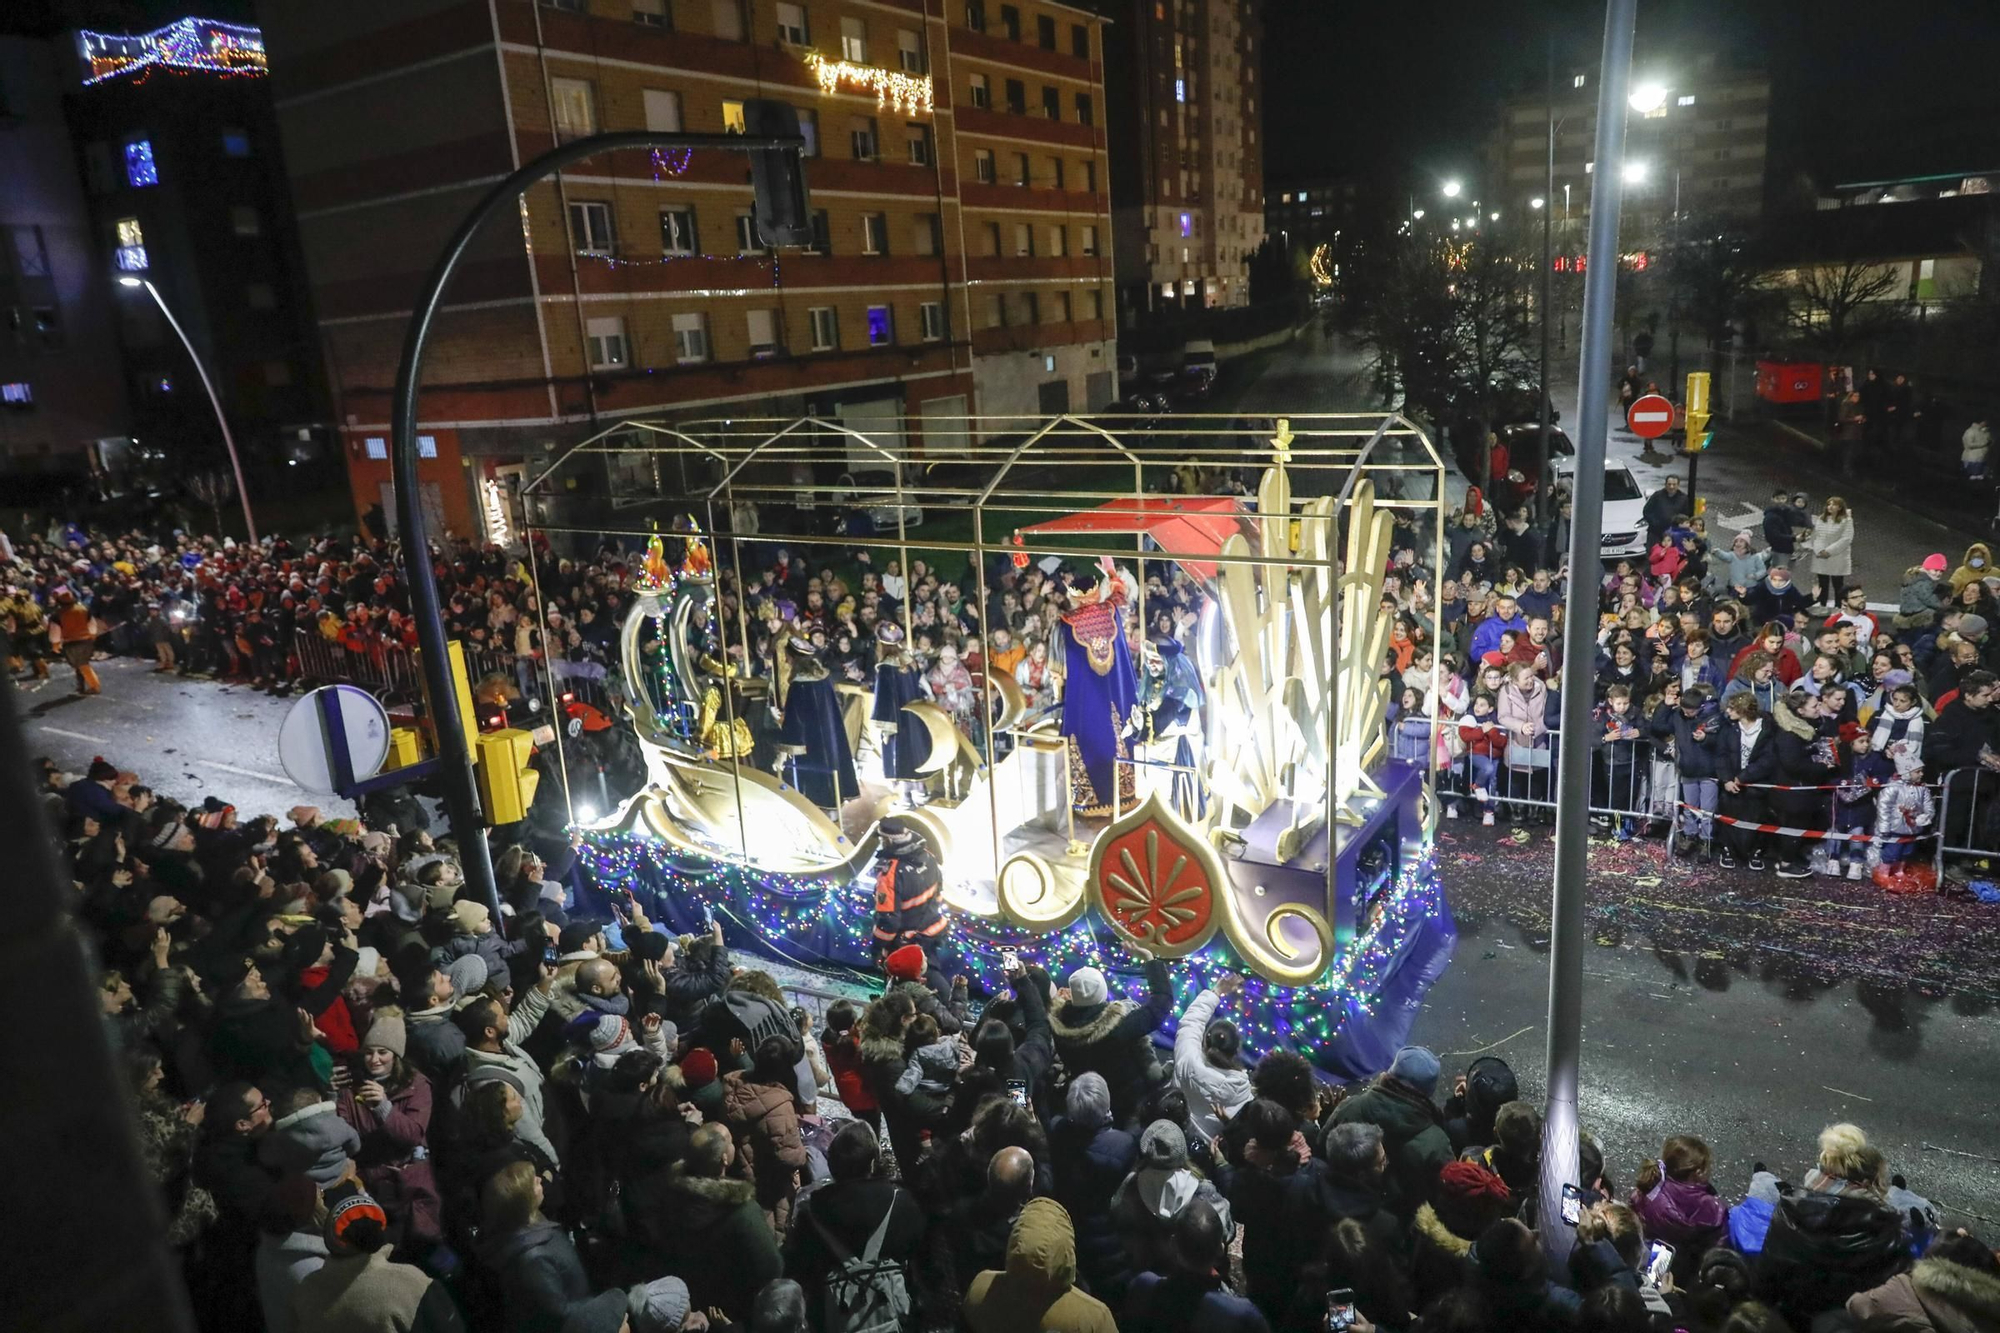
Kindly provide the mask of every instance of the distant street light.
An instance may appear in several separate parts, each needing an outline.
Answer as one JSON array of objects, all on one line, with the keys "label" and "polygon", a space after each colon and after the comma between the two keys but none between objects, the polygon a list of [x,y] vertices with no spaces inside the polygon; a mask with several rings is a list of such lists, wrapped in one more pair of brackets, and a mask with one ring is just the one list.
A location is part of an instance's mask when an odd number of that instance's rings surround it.
[{"label": "distant street light", "polygon": [[1421,220],[1425,215],[1425,210],[1418,208],[1413,211],[1412,217],[1417,220]]},{"label": "distant street light", "polygon": [[1530,200],[1530,208],[1538,210],[1544,208],[1546,202],[1543,197],[1538,196]]},{"label": "distant street light", "polygon": [[1646,83],[1636,87],[1630,95],[1629,102],[1632,109],[1643,115],[1649,115],[1663,108],[1670,92],[1664,85],[1657,83]]},{"label": "distant street light", "polygon": [[1450,226],[1455,233],[1461,229],[1461,222],[1457,219],[1453,219]]},{"label": "distant street light", "polygon": [[1649,164],[1643,160],[1627,161],[1622,167],[1622,178],[1626,184],[1637,184],[1646,180],[1649,170]]},{"label": "distant street light", "polygon": [[1500,220],[1501,214],[1499,211],[1493,211],[1490,215],[1490,220],[1496,222]]},{"label": "distant street light", "polygon": [[1445,198],[1456,198],[1461,192],[1462,188],[1461,183],[1456,180],[1447,180],[1442,187],[1441,192]]},{"label": "distant street light", "polygon": [[249,542],[253,546],[258,545],[258,537],[238,453],[221,404],[205,367],[191,342],[154,285],[148,280],[128,275],[119,277],[119,285],[129,288],[143,288],[152,298],[183,345],[194,364],[214,411],[234,473],[238,495],[242,505]]}]

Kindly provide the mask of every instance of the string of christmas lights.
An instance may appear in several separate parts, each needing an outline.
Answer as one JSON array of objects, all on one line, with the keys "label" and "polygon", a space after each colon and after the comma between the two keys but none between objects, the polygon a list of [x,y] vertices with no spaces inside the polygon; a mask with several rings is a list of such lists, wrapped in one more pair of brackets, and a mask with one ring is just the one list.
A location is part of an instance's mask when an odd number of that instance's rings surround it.
[{"label": "string of christmas lights", "polygon": [[931,78],[878,67],[859,65],[844,60],[831,61],[814,51],[805,55],[805,61],[814,74],[823,93],[832,93],[843,85],[876,92],[878,109],[891,106],[899,113],[931,113],[934,106],[934,91]]},{"label": "string of christmas lights", "polygon": [[[633,890],[656,923],[688,934],[702,930],[702,906],[738,927],[738,940],[807,968],[880,985],[872,970],[873,889],[870,877],[850,882],[762,873],[733,862],[679,861],[651,840],[627,834],[585,833],[579,857],[597,885]],[[1182,995],[1190,996],[1228,971],[1245,977],[1236,1012],[1247,1047],[1257,1052],[1291,1048],[1311,1058],[1332,1058],[1343,1026],[1373,1014],[1406,951],[1430,925],[1448,921],[1448,909],[1433,855],[1428,850],[1373,902],[1365,926],[1318,985],[1307,987],[1276,986],[1251,971],[1221,934],[1201,953],[1174,963]],[[1086,964],[1106,971],[1122,995],[1142,995],[1134,961],[1108,927],[1087,914],[1064,930],[1040,933],[955,914],[944,965],[973,979],[990,995],[1006,992],[1000,953],[1008,950],[1060,980]]]},{"label": "string of christmas lights", "polygon": [[86,85],[137,72],[137,82],[143,82],[155,69],[166,68],[181,72],[226,77],[261,77],[269,71],[260,28],[189,16],[144,34],[120,34],[84,30],[78,33],[79,48],[90,70]]}]

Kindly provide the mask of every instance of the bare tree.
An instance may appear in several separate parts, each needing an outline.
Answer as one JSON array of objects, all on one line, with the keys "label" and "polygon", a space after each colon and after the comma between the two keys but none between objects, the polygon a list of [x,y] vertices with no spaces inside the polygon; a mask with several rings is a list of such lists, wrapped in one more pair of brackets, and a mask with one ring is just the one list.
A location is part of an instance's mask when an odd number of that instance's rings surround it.
[{"label": "bare tree", "polygon": [[1786,326],[1803,342],[1831,360],[1838,361],[1860,340],[1881,332],[1898,318],[1901,306],[1891,301],[1900,296],[1903,278],[1894,268],[1874,262],[1851,259],[1823,264],[1808,264],[1791,271],[1790,280],[1775,279],[1779,295],[1784,299],[1783,313]]}]

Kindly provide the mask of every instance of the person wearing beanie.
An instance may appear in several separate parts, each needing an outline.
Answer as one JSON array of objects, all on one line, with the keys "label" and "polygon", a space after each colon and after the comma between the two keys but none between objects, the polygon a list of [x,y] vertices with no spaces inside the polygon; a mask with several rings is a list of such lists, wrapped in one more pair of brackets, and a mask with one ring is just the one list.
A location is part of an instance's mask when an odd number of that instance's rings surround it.
[{"label": "person wearing beanie", "polygon": [[685,1093],[685,1099],[699,1111],[705,1121],[721,1120],[723,1113],[723,1094],[718,1063],[713,1053],[701,1046],[690,1050],[681,1059],[678,1065]]},{"label": "person wearing beanie", "polygon": [[1069,979],[1068,995],[1048,1015],[1057,1051],[1072,1080],[1085,1071],[1102,1074],[1110,1091],[1113,1122],[1121,1125],[1136,1118],[1139,1106],[1151,1090],[1168,1076],[1158,1060],[1152,1036],[1174,1012],[1176,1000],[1167,963],[1135,948],[1132,953],[1143,958],[1147,997],[1143,1004],[1111,999],[1105,975],[1094,967],[1078,968]]},{"label": "person wearing beanie", "polygon": [[926,955],[935,953],[949,927],[949,920],[943,909],[942,875],[921,835],[906,820],[893,816],[883,819],[878,826],[879,845],[874,866],[875,900],[873,943],[878,959],[907,945],[917,945]]},{"label": "person wearing beanie", "polygon": [[409,1330],[442,1333],[466,1328],[447,1288],[416,1266],[392,1261],[388,1216],[373,1197],[348,1185],[327,1194],[324,1235],[329,1255],[324,1265],[301,1280],[291,1294],[292,1327],[299,1333],[370,1333]]},{"label": "person wearing beanie", "polygon": [[1121,1183],[1140,1165],[1138,1140],[1114,1116],[1110,1089],[1102,1074],[1092,1071],[1072,1075],[1066,1092],[1063,1112],[1048,1123],[1048,1155],[1054,1178],[1054,1194],[1076,1228],[1077,1266],[1083,1283],[1107,1302],[1120,1301],[1135,1271],[1111,1221],[1111,1203]]},{"label": "person wearing beanie", "polygon": [[438,964],[449,980],[453,995],[461,1002],[483,991],[491,972],[490,967],[485,958],[476,953],[469,953],[457,957],[444,964]]},{"label": "person wearing beanie", "polygon": [[615,1289],[601,1293],[571,1307],[560,1326],[560,1333],[625,1333],[633,1327],[629,1313],[629,1297],[627,1291]]},{"label": "person wearing beanie", "polygon": [[93,758],[84,775],[64,789],[63,794],[72,812],[88,816],[103,823],[118,823],[131,813],[117,799],[112,790],[119,776],[118,769],[100,756]]},{"label": "person wearing beanie", "polygon": [[1500,1177],[1489,1169],[1471,1161],[1453,1161],[1441,1171],[1434,1200],[1418,1207],[1412,1233],[1410,1273],[1419,1309],[1447,1292],[1465,1285],[1471,1276],[1470,1256],[1473,1243],[1491,1224],[1513,1214],[1516,1200]]},{"label": "person wearing beanie", "polygon": [[488,907],[466,899],[452,903],[449,914],[454,928],[451,936],[432,950],[432,958],[439,966],[448,966],[462,957],[477,956],[485,963],[488,975],[505,975],[509,967],[509,960],[521,956],[538,943],[526,939],[506,940],[497,932]]},{"label": "person wearing beanie", "polygon": [[668,1276],[628,1288],[626,1294],[625,1314],[630,1321],[631,1333],[679,1333],[692,1307],[687,1283],[676,1277]]},{"label": "person wearing beanie", "polygon": [[1442,1066],[1435,1055],[1424,1047],[1403,1047],[1390,1066],[1365,1089],[1343,1101],[1333,1115],[1334,1124],[1367,1123],[1380,1127],[1388,1162],[1387,1197],[1389,1209],[1406,1222],[1413,1218],[1418,1208],[1431,1198],[1440,1170],[1454,1158],[1442,1111],[1432,1099]]},{"label": "person wearing beanie", "polygon": [[1206,1140],[1220,1134],[1226,1121],[1253,1098],[1249,1077],[1241,1058],[1241,1035],[1235,1023],[1214,1017],[1220,1005],[1240,992],[1243,978],[1233,973],[1223,973],[1212,988],[1204,988],[1187,1005],[1178,1021],[1174,1052],[1174,1081],[1187,1100],[1190,1129]]},{"label": "person wearing beanie", "polygon": [[1454,1153],[1462,1153],[1469,1147],[1484,1146],[1494,1142],[1493,1121],[1499,1107],[1519,1097],[1518,1081],[1510,1066],[1497,1056],[1481,1056],[1470,1064],[1458,1086],[1444,1104],[1447,1131]]},{"label": "person wearing beanie", "polygon": [[1140,1138],[1137,1165],[1114,1192],[1110,1205],[1111,1220],[1134,1273],[1167,1273],[1172,1262],[1174,1230],[1188,1207],[1200,1201],[1212,1209],[1219,1220],[1225,1246],[1234,1230],[1228,1203],[1214,1185],[1189,1166],[1186,1137],[1175,1121],[1160,1119],[1149,1125]]},{"label": "person wearing beanie", "polygon": [[442,1202],[430,1159],[429,1131],[433,1105],[432,1082],[407,1062],[407,1027],[401,1010],[388,1006],[373,1014],[348,1084],[337,1092],[335,1104],[338,1116],[355,1130],[361,1142],[355,1158],[363,1185],[381,1203],[388,1218],[392,1243],[407,1252],[442,1240]]}]

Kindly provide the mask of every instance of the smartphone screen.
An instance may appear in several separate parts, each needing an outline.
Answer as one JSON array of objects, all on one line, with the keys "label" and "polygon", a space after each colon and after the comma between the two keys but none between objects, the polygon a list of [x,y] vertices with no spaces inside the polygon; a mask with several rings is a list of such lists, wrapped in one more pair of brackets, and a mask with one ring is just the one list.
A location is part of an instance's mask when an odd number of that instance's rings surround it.
[{"label": "smartphone screen", "polygon": [[1662,1242],[1649,1242],[1644,1280],[1648,1286],[1658,1287],[1668,1273],[1675,1254],[1673,1247]]},{"label": "smartphone screen", "polygon": [[545,946],[543,961],[552,967],[558,965],[560,956],[557,947],[553,945]]},{"label": "smartphone screen", "polygon": [[1028,1090],[1026,1082],[1021,1080],[1009,1080],[1006,1085],[1008,1096],[1018,1106],[1024,1109],[1030,1109]]},{"label": "smartphone screen", "polygon": [[1328,1333],[1339,1333],[1352,1327],[1356,1318],[1353,1289],[1334,1289],[1326,1293],[1326,1320],[1325,1327]]},{"label": "smartphone screen", "polygon": [[1573,1184],[1564,1184],[1562,1192],[1561,1210],[1563,1219],[1570,1226],[1576,1226],[1580,1220],[1581,1210],[1580,1188]]}]

